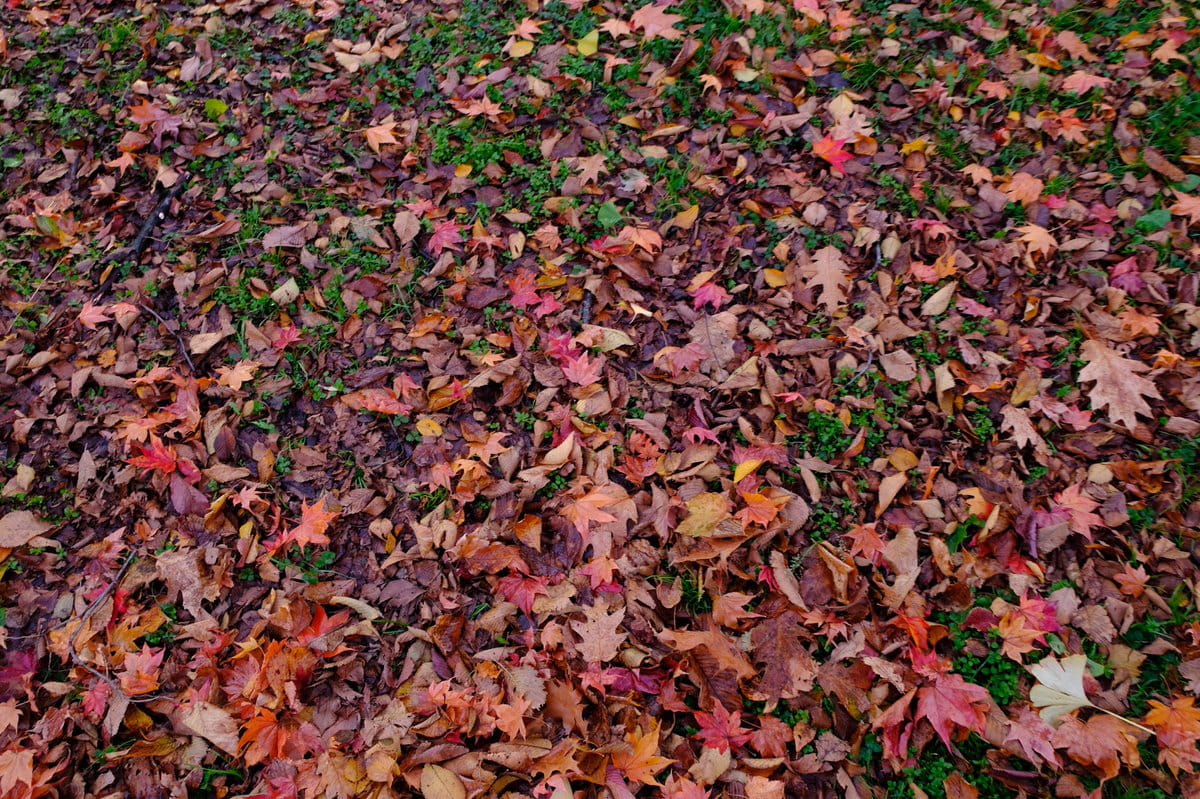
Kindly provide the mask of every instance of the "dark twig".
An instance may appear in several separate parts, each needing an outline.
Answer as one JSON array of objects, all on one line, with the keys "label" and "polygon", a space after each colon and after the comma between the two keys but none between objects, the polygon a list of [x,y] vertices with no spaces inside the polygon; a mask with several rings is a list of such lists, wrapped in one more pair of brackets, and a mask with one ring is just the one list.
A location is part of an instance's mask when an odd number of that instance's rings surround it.
[{"label": "dark twig", "polygon": [[139,261],[149,243],[151,235],[157,225],[164,221],[171,204],[186,189],[188,182],[188,175],[181,175],[174,185],[157,204],[142,226],[131,247],[132,251],[132,258],[135,263]]},{"label": "dark twig", "polygon": [[143,303],[139,303],[139,307],[149,313],[171,333],[177,341],[180,352],[187,363],[191,374],[196,375],[196,367],[188,352],[186,343],[177,329],[172,329],[168,322],[150,305]]}]

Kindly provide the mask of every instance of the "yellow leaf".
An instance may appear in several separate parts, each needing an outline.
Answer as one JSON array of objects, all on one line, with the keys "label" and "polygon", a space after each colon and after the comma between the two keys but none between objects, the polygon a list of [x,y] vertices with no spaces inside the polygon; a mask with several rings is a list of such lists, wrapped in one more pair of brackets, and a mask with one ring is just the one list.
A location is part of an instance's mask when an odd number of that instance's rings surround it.
[{"label": "yellow leaf", "polygon": [[459,776],[445,768],[434,764],[426,764],[422,770],[420,781],[420,789],[424,799],[466,799],[466,790]]},{"label": "yellow leaf", "polygon": [[580,55],[587,57],[593,55],[598,51],[599,37],[599,29],[594,29],[577,41],[576,46]]},{"label": "yellow leaf", "polygon": [[774,288],[781,288],[788,285],[788,281],[785,273],[781,270],[769,268],[763,270],[764,279],[768,286]]},{"label": "yellow leaf", "polygon": [[516,58],[521,58],[530,54],[534,48],[534,44],[532,41],[518,40],[510,47],[509,51],[510,55]]},{"label": "yellow leaf", "polygon": [[716,493],[702,493],[688,501],[689,516],[675,529],[679,534],[694,537],[709,537],[720,523],[729,517],[728,502],[724,496]]},{"label": "yellow leaf", "polygon": [[734,482],[738,483],[747,476],[754,473],[764,462],[760,459],[749,459],[737,465],[734,474]]},{"label": "yellow leaf", "polygon": [[427,418],[423,418],[416,423],[416,430],[424,436],[437,437],[442,435],[443,429],[437,421]]}]

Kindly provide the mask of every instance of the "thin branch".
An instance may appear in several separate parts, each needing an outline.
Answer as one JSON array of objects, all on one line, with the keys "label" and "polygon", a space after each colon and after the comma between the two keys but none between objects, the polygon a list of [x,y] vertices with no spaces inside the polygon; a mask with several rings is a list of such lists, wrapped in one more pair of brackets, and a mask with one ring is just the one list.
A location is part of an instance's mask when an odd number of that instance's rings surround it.
[{"label": "thin branch", "polygon": [[194,376],[196,373],[196,367],[187,350],[187,346],[180,333],[176,329],[172,329],[168,322],[150,305],[143,303],[139,303],[139,307],[149,313],[165,327],[175,338],[179,347],[180,352],[183,356],[189,367],[190,373]]}]

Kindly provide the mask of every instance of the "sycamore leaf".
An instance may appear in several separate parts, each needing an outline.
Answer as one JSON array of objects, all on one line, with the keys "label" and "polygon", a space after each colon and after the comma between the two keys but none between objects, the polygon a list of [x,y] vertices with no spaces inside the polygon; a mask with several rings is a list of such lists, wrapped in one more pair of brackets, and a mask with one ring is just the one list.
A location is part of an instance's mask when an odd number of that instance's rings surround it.
[{"label": "sycamore leaf", "polygon": [[1017,172],[1011,179],[1003,191],[1010,201],[1028,206],[1039,199],[1044,189],[1045,185],[1043,181],[1025,172]]},{"label": "sycamore leaf", "polygon": [[1016,718],[1011,720],[1004,742],[1006,744],[1015,744],[1019,749],[1019,754],[1035,765],[1039,765],[1044,761],[1055,767],[1059,767],[1059,761],[1053,746],[1050,742],[1053,731],[1037,714],[1027,707],[1021,707]]},{"label": "sycamore leaf", "polygon": [[1115,716],[1100,715],[1089,719],[1086,723],[1069,716],[1053,735],[1053,745],[1058,749],[1065,749],[1073,761],[1097,770],[1105,781],[1120,774],[1122,761],[1131,768],[1141,765],[1137,739],[1128,726]]},{"label": "sycamore leaf", "polygon": [[130,697],[150,693],[159,686],[158,673],[165,653],[165,649],[151,650],[148,645],[143,644],[142,651],[126,655],[123,664],[123,670],[118,674],[121,687]]},{"label": "sycamore leaf", "polygon": [[1177,190],[1173,190],[1177,201],[1169,209],[1171,213],[1177,216],[1187,216],[1189,226],[1194,227],[1200,225],[1200,196],[1191,196]]},{"label": "sycamore leaf", "polygon": [[1054,496],[1055,507],[1065,509],[1068,515],[1068,524],[1071,531],[1084,536],[1088,541],[1092,541],[1092,529],[1103,526],[1104,522],[1102,517],[1093,512],[1101,504],[1083,493],[1083,484],[1073,484]]},{"label": "sycamore leaf", "polygon": [[461,251],[462,230],[465,227],[451,220],[446,220],[437,226],[430,237],[428,245],[435,257],[441,255],[444,250]]},{"label": "sycamore leaf", "polygon": [[394,392],[385,388],[367,388],[345,394],[338,399],[352,409],[390,415],[409,415],[413,410],[412,406],[400,401]]},{"label": "sycamore leaf", "polygon": [[1112,83],[1112,80],[1106,77],[1098,76],[1082,71],[1076,71],[1063,80],[1061,87],[1064,91],[1080,95],[1088,93],[1093,89],[1105,87]]},{"label": "sycamore leaf", "polygon": [[602,509],[616,502],[616,498],[599,490],[595,489],[586,494],[571,500],[561,511],[561,515],[568,519],[583,538],[586,543],[589,539],[590,525],[594,523],[600,524],[616,521],[616,518]]},{"label": "sycamore leaf", "polygon": [[91,301],[87,301],[81,308],[77,318],[81,325],[90,330],[97,330],[97,325],[112,320],[112,316],[111,311],[108,306],[100,306],[94,305]]},{"label": "sycamore leaf", "polygon": [[649,4],[643,6],[633,13],[630,19],[630,25],[633,29],[641,31],[647,41],[656,38],[671,40],[681,39],[684,35],[683,31],[673,28],[675,24],[685,19],[680,15],[665,12],[666,4],[660,5]]},{"label": "sycamore leaf", "polygon": [[599,382],[605,361],[601,358],[591,359],[585,352],[577,357],[568,361],[562,368],[564,376],[573,383],[580,386],[588,386]]},{"label": "sycamore leaf", "polygon": [[1053,657],[1047,657],[1027,668],[1038,683],[1030,689],[1030,702],[1041,711],[1042,719],[1052,724],[1062,716],[1084,707],[1095,707],[1087,697],[1083,683],[1083,677],[1087,662],[1086,655],[1078,654],[1060,660]]},{"label": "sycamore leaf", "polygon": [[1138,374],[1150,370],[1144,363],[1123,357],[1102,341],[1092,339],[1083,343],[1080,356],[1088,363],[1079,373],[1079,381],[1095,383],[1089,393],[1092,408],[1098,410],[1106,407],[1110,418],[1132,430],[1137,424],[1137,415],[1151,417],[1153,413],[1145,398],[1161,398],[1158,389],[1152,381]]},{"label": "sycamore leaf", "polygon": [[1048,230],[1035,224],[1028,224],[1015,228],[1021,233],[1020,240],[1027,245],[1031,254],[1039,253],[1046,257],[1058,248],[1058,243]]},{"label": "sycamore leaf", "polygon": [[330,510],[327,506],[326,500],[323,498],[315,503],[302,505],[302,514],[300,523],[285,535],[285,539],[300,546],[311,544],[317,546],[324,546],[330,544],[330,539],[324,534],[330,525],[339,515],[338,510]]}]

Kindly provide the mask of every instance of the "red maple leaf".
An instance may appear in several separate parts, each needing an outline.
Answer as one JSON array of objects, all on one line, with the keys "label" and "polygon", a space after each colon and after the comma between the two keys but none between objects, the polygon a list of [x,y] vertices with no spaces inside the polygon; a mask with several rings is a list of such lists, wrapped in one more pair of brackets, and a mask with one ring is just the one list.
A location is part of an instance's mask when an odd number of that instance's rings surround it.
[{"label": "red maple leaf", "polygon": [[507,599],[515,604],[528,615],[531,613],[533,603],[538,595],[548,595],[549,577],[530,577],[522,575],[510,575],[498,580],[497,589]]},{"label": "red maple leaf", "polygon": [[257,707],[255,716],[246,722],[244,732],[238,744],[239,750],[244,750],[243,757],[248,765],[255,765],[269,759],[279,759],[283,758],[287,741],[287,732],[272,711],[262,707]]},{"label": "red maple leaf", "polygon": [[271,343],[272,347],[276,350],[281,351],[285,350],[292,343],[299,339],[301,335],[299,328],[294,325],[280,328],[279,332]]},{"label": "red maple leaf", "polygon": [[440,256],[443,251],[447,249],[455,251],[461,251],[462,231],[465,227],[456,223],[452,220],[446,220],[436,227],[429,240],[429,248],[435,256]]},{"label": "red maple leaf", "polygon": [[564,376],[573,383],[582,386],[591,385],[599,381],[604,363],[602,359],[591,360],[585,352],[569,362],[562,369]]},{"label": "red maple leaf", "polygon": [[980,733],[985,731],[987,711],[991,696],[984,687],[966,682],[959,674],[942,673],[936,675],[930,684],[922,687],[918,692],[917,719],[926,718],[947,747],[951,746],[953,736],[960,728]]},{"label": "red maple leaf", "polygon": [[314,642],[330,634],[345,625],[350,617],[349,611],[340,612],[331,617],[327,616],[323,607],[319,606],[315,610],[310,625],[296,635],[296,642],[303,646],[309,646]]},{"label": "red maple leaf", "polygon": [[510,304],[515,308],[520,309],[535,306],[542,301],[536,291],[536,277],[534,273],[528,270],[524,270],[508,281],[508,286],[512,293]]},{"label": "red maple leaf", "polygon": [[714,310],[718,310],[730,300],[730,296],[726,290],[716,283],[707,282],[692,292],[694,309],[698,310],[706,304],[710,305]]},{"label": "red maple leaf", "polygon": [[745,744],[752,736],[752,731],[742,728],[740,711],[729,712],[718,701],[712,714],[700,712],[694,714],[700,729],[694,736],[703,739],[705,747],[716,749],[722,752],[728,752]]},{"label": "red maple leaf", "polygon": [[845,175],[844,164],[852,159],[852,155],[843,148],[847,140],[835,139],[828,134],[813,145],[813,153],[829,163],[833,172],[840,175]]},{"label": "red maple leaf", "polygon": [[134,445],[139,453],[128,459],[127,463],[148,472],[156,471],[169,475],[179,469],[180,461],[173,447],[165,444],[156,436],[152,434],[150,438],[150,446]]}]

